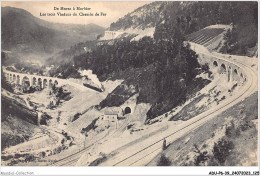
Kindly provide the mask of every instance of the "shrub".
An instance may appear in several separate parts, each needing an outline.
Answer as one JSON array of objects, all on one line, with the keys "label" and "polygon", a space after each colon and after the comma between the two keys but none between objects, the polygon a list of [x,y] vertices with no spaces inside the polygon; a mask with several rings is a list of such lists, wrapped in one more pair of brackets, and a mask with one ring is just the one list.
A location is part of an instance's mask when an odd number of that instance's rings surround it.
[{"label": "shrub", "polygon": [[[205,164],[204,163],[208,158],[207,154],[209,153],[207,151],[201,152],[198,148],[196,144],[194,146],[195,148],[194,153],[195,151],[198,155],[195,159],[195,163],[193,163],[197,166],[200,166],[201,164]],[[203,147],[205,148],[206,143],[205,145],[204,143]]]},{"label": "shrub", "polygon": [[233,136],[232,135],[233,130],[234,131],[235,126],[233,121],[231,121],[231,125],[226,128],[225,134],[229,137]]},{"label": "shrub", "polygon": [[83,134],[84,132],[87,137],[87,133],[91,130],[95,130],[93,129],[97,128],[96,123],[98,119],[98,118],[94,119],[86,128],[82,128],[81,133]]},{"label": "shrub", "polygon": [[31,162],[35,160],[37,158],[33,155],[29,154],[30,155],[25,156],[25,162]]},{"label": "shrub", "polygon": [[42,152],[38,155],[42,158],[44,158],[46,155],[46,153],[44,152]]},{"label": "shrub", "polygon": [[171,164],[171,162],[163,153],[157,163],[157,166],[170,166]]},{"label": "shrub", "polygon": [[253,122],[246,120],[247,121],[243,121],[242,124],[241,123],[239,128],[242,130],[240,131],[245,131],[253,127],[254,127],[254,126]]},{"label": "shrub", "polygon": [[201,65],[201,70],[207,73],[209,72],[209,64],[207,63],[203,65]]},{"label": "shrub", "polygon": [[234,148],[234,145],[232,141],[228,141],[224,139],[221,140],[214,144],[213,150],[213,154],[216,159],[218,160],[221,165],[223,165],[226,160],[226,159]]},{"label": "shrub", "polygon": [[73,118],[72,121],[72,122],[78,119],[82,114],[80,113],[76,113]]},{"label": "shrub", "polygon": [[107,156],[105,154],[101,153],[101,157],[99,158],[98,158],[89,164],[89,166],[96,166],[103,162],[107,160]]},{"label": "shrub", "polygon": [[204,162],[208,159],[207,152],[206,150],[205,152],[199,153],[199,154],[195,159],[195,165],[197,166],[201,166],[199,165],[206,163]]}]

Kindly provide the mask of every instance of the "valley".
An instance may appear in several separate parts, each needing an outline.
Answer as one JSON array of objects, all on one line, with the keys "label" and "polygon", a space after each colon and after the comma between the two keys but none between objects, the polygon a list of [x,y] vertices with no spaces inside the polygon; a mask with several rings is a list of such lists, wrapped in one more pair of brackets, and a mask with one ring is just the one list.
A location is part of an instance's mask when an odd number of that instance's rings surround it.
[{"label": "valley", "polygon": [[[21,14],[25,17],[25,22],[36,27],[22,33],[25,38],[24,51],[28,53],[33,50],[47,54],[42,64],[36,64],[31,60],[27,63],[20,54],[19,36],[2,40],[4,44],[2,49],[1,100],[2,113],[1,124],[1,165],[6,166],[257,166],[258,110],[257,106],[258,82],[258,54],[257,41],[251,40],[252,36],[256,37],[255,28],[254,10],[248,13],[247,9],[253,6],[254,2],[249,3],[244,7],[238,2],[217,2],[213,5],[209,2],[153,2],[140,7],[114,22],[105,30],[94,26],[89,33],[86,26],[62,24],[53,24],[36,18],[24,10],[10,7],[2,7],[4,13]],[[43,31],[44,38],[49,38],[46,43],[38,45],[41,38],[30,39],[32,31]],[[49,41],[56,40],[62,44],[56,43],[53,51],[47,53]],[[235,18],[234,15],[247,16],[247,26],[241,27],[246,18]],[[242,35],[238,30],[252,30],[251,34]],[[60,39],[60,34],[65,35],[64,41]],[[244,147],[246,144],[245,140],[249,141],[248,148]],[[76,35],[70,32],[77,29]],[[206,21],[204,15],[208,14]],[[5,28],[4,33],[9,34]],[[239,12],[233,10],[239,8]],[[72,41],[69,37],[75,37]],[[20,21],[18,17],[14,19]]]}]

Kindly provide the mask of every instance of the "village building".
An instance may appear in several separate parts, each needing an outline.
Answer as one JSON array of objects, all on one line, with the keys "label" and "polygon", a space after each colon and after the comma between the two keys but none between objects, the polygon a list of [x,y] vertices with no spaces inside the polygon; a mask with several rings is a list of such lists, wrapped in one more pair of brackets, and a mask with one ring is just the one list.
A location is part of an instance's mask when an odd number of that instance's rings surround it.
[{"label": "village building", "polygon": [[113,107],[115,108],[110,108],[106,110],[102,113],[105,113],[99,117],[99,120],[104,120],[113,122],[116,121],[120,120],[125,119],[125,115],[130,114],[131,112],[131,108],[129,107],[121,108],[123,107]]},{"label": "village building", "polygon": [[117,111],[106,111],[105,110],[104,115],[101,116],[101,120],[116,121],[117,121],[119,116],[119,112]]}]

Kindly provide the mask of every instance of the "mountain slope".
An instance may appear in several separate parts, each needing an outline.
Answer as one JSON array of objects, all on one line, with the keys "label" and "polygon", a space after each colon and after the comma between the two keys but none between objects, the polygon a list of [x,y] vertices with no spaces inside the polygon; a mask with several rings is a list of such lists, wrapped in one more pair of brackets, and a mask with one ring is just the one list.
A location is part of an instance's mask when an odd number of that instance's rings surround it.
[{"label": "mountain slope", "polygon": [[158,28],[161,24],[165,23],[164,17],[168,17],[170,23],[180,24],[182,31],[185,35],[198,31],[208,26],[212,25],[221,24],[228,25],[232,24],[234,29],[227,38],[227,42],[222,50],[224,52],[235,54],[246,55],[250,56],[255,55],[257,46],[257,29],[258,13],[257,2],[226,2],[222,1],[210,2],[203,1],[199,2],[178,2],[175,1],[171,2],[155,2],[145,5],[126,15],[110,25],[109,30],[122,32],[139,34],[140,36],[134,39],[139,39],[145,35],[153,37],[153,34],[156,33],[156,28],[163,30]]},{"label": "mountain slope", "polygon": [[22,52],[38,52],[51,53],[58,49],[62,49],[70,47],[70,46],[83,41],[96,39],[96,36],[104,32],[104,28],[94,24],[83,25],[71,24],[65,24],[51,23],[40,19],[35,17],[28,12],[22,9],[10,7],[2,7],[2,14],[1,18],[2,22],[2,33],[1,31],[2,39],[2,49],[7,50]]},{"label": "mountain slope", "polygon": [[[152,106],[147,113],[147,120],[152,119],[170,110],[186,101],[190,94],[197,85],[204,85],[209,82],[206,80],[195,80],[197,74],[209,72],[207,65],[202,66],[197,63],[197,55],[191,51],[189,46],[183,44],[186,35],[216,23],[230,25],[231,22],[235,26],[241,26],[241,17],[249,19],[250,26],[253,27],[254,19],[253,13],[247,11],[251,6],[252,10],[256,2],[155,2],[139,8],[120,19],[116,22],[111,24],[109,30],[122,31],[146,30],[150,28],[155,28],[153,38],[149,37],[145,37],[139,40],[132,40],[130,34],[126,37],[119,37],[112,40],[97,41],[97,46],[91,47],[91,52],[81,52],[83,46],[73,47],[66,51],[66,55],[70,55],[69,63],[59,65],[59,69],[53,71],[54,75],[61,74],[64,78],[69,77],[74,77],[78,69],[92,70],[98,77],[102,81],[109,79],[120,79],[124,80],[121,87],[116,88],[100,105],[101,108],[121,105],[133,94],[132,90],[139,93],[138,103],[148,103]],[[249,35],[245,34],[242,38],[249,39]],[[216,35],[223,31],[216,30]],[[242,28],[249,30],[248,25]],[[237,40],[241,40],[241,36],[237,36]],[[136,89],[130,89],[133,85]],[[207,31],[212,34],[212,30]],[[73,65],[68,69],[68,65]],[[147,77],[151,79],[141,79]],[[155,77],[148,77],[151,75]]]},{"label": "mountain slope", "polygon": [[148,4],[138,8],[132,12],[130,13],[129,13],[122,18],[121,18],[116,22],[111,24],[109,30],[116,31],[121,30],[125,30],[129,28],[131,28],[136,29],[136,28],[144,30],[145,28],[154,27],[161,19],[163,14],[162,13],[162,7],[165,2],[153,2],[155,3]]},{"label": "mountain slope", "polygon": [[[256,45],[257,39],[257,16],[255,16],[257,9],[256,2],[221,2],[154,2],[140,7],[111,24],[107,30],[113,31],[117,31],[121,34],[116,38],[120,40],[127,37],[132,38],[136,41],[145,36],[160,38],[162,33],[164,36],[167,29],[162,30],[161,26],[165,23],[165,16],[168,20],[168,24],[172,24],[170,28],[179,24],[182,32],[188,39],[189,34],[195,33],[208,26],[223,24],[226,26],[231,24],[237,29],[234,37],[231,37],[231,41],[227,42],[229,46],[234,46],[231,44],[236,44],[232,50],[223,48],[222,50],[228,50],[227,53],[232,53],[243,54],[242,49],[251,51],[255,56],[257,52],[255,49],[250,49]],[[94,43],[91,43],[91,48],[89,42],[81,43],[69,49],[65,50],[55,57],[50,59],[52,63],[56,61],[63,61],[66,56],[67,60],[73,61],[73,59],[85,52],[83,48],[86,47],[92,50],[95,48]],[[113,45],[114,41],[109,41],[110,36],[100,38],[100,40],[96,41],[96,45],[102,45],[107,42]]]}]

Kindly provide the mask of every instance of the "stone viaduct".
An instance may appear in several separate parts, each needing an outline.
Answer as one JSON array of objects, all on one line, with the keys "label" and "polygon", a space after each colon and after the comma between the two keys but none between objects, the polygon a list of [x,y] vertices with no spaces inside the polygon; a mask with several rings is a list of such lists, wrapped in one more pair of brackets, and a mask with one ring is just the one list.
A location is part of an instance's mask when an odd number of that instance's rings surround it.
[{"label": "stone viaduct", "polygon": [[[208,66],[212,69],[217,69],[218,73],[221,74],[226,74],[227,76],[227,81],[229,82],[236,81],[238,85],[241,85],[247,80],[246,76],[247,74],[240,67],[233,63],[231,59],[224,59],[221,57],[214,56],[207,51],[209,50],[206,51],[204,47],[200,49],[203,52],[197,52],[199,55],[198,61],[199,59],[200,64],[208,64]],[[50,87],[55,84],[61,86],[67,84],[71,85],[78,88],[79,89],[84,90],[88,89],[94,91],[93,89],[90,89],[80,84],[69,81],[69,80],[52,77],[43,76],[20,73],[12,72],[4,69],[3,72],[5,76],[8,81],[13,82],[17,84],[23,85],[27,82],[30,86],[39,86],[42,88]],[[195,47],[193,42],[188,42],[191,43],[191,47]],[[201,46],[195,44],[197,48]]]},{"label": "stone viaduct", "polygon": [[202,64],[208,64],[208,66],[212,69],[217,69],[217,72],[220,74],[226,74],[227,76],[227,81],[230,82],[236,81],[238,84],[239,85],[243,84],[247,79],[243,69],[242,69],[235,64],[232,63],[227,60],[224,60],[217,57],[211,56],[213,55],[209,56],[201,53],[199,55],[199,62]]},{"label": "stone viaduct", "polygon": [[226,58],[219,56],[215,56],[210,53],[207,48],[198,44],[191,42],[189,42],[191,46],[191,49],[194,49],[198,55],[198,60],[200,64],[208,64],[208,66],[212,69],[217,69],[217,72],[220,74],[226,74],[227,76],[227,81],[230,82],[236,81],[238,85],[242,85],[246,80],[247,82],[247,75],[244,71],[243,69],[242,69],[234,63],[232,63],[232,59],[230,58]]},{"label": "stone viaduct", "polygon": [[24,86],[25,84],[29,84],[29,86],[38,86],[42,88],[49,88],[53,85],[60,86],[68,84],[77,88],[81,90],[93,90],[77,83],[75,83],[65,79],[62,79],[54,77],[41,76],[37,75],[33,75],[22,73],[12,72],[4,69],[3,71],[5,78],[6,76],[7,81]]}]

